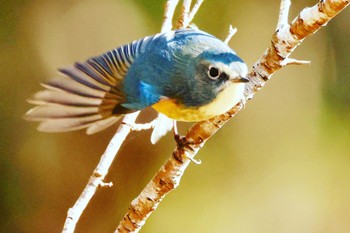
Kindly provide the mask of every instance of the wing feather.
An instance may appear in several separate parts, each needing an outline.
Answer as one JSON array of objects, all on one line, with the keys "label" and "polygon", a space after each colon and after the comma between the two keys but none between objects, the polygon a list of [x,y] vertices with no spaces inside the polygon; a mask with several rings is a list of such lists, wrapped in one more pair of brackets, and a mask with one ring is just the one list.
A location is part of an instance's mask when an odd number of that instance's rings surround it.
[{"label": "wing feather", "polygon": [[129,113],[135,111],[134,109],[125,108],[121,104],[125,102],[125,98],[124,91],[122,86],[123,80],[128,70],[140,53],[143,53],[148,45],[154,37],[146,37],[126,45],[116,48],[96,57],[91,58],[84,62],[78,62],[71,66],[58,70],[65,76],[51,79],[42,85],[45,89],[36,93],[28,102],[37,105],[27,112],[25,118],[34,121],[42,121],[37,129],[48,132],[62,132],[87,128],[87,133],[92,134],[100,131],[110,126],[119,120],[120,115]]}]

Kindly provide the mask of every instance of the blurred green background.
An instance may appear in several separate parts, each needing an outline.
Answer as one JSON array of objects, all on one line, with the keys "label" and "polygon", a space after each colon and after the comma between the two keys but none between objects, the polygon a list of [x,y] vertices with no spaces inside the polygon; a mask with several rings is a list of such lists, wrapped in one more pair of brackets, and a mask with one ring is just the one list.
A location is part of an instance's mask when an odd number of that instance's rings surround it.
[{"label": "blurred green background", "polygon": [[[178,189],[168,195],[150,218],[141,232],[186,232],[295,233],[350,232],[350,65],[350,9],[346,9],[317,34],[308,39],[294,52],[293,57],[312,61],[311,66],[291,66],[278,71],[267,85],[243,110],[206,144],[197,157],[203,161],[201,166],[191,164],[185,174]],[[5,0],[0,3],[0,84],[1,89],[0,116],[0,150],[0,232],[31,233],[61,231],[68,208],[72,206],[82,190],[117,126],[96,135],[87,136],[83,131],[59,134],[49,134],[36,131],[36,124],[23,121],[22,116],[31,106],[24,100],[40,89],[39,83],[58,74],[55,69],[104,52],[117,46],[159,31],[162,19],[164,0],[139,1],[135,0],[72,0],[58,1],[30,0]],[[114,163],[107,178],[115,184],[112,188],[100,190],[89,205],[77,227],[76,232],[112,232],[124,214],[130,202],[141,190],[171,153],[174,147],[173,138],[169,135],[153,147],[149,141],[150,131],[132,134]],[[203,5],[194,21],[198,27],[224,39],[230,23],[239,29],[230,44],[250,67],[268,47],[278,16],[279,0],[257,1],[211,1],[207,0]],[[292,6],[291,19],[304,7],[314,5],[316,1],[294,0]],[[190,125],[182,125],[182,133]]]}]

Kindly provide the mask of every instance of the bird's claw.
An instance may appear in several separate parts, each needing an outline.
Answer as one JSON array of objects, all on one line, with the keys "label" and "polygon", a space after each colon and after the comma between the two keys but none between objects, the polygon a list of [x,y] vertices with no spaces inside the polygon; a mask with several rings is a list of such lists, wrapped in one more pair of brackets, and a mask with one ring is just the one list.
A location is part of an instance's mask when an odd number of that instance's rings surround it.
[{"label": "bird's claw", "polygon": [[[179,134],[174,134],[174,138],[177,144],[178,148],[186,148],[192,151],[193,151],[193,148],[191,146],[192,143],[188,141],[186,137]],[[201,160],[197,160],[192,157],[188,156],[186,157],[192,162],[198,165],[201,164]]]},{"label": "bird's claw", "polygon": [[200,160],[197,160],[192,157],[187,157],[189,160],[197,165],[199,165],[203,162],[199,159]]}]

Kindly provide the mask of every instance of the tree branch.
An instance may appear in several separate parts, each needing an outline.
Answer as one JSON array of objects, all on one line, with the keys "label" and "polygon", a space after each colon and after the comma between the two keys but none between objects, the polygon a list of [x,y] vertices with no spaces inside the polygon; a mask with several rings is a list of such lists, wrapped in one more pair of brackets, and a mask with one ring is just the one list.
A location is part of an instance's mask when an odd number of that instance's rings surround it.
[{"label": "tree branch", "polygon": [[130,132],[132,128],[129,126],[134,124],[140,112],[134,112],[136,113],[129,114],[124,117],[123,122],[119,127],[116,133],[109,143],[97,166],[90,177],[88,182],[83,191],[75,203],[73,207],[68,210],[67,218],[66,218],[62,232],[65,233],[73,233],[75,229],[76,225],[80,218],[80,217],[99,187],[111,187],[113,183],[105,183],[104,180],[105,177],[108,173],[110,167],[122,144]]},{"label": "tree branch", "polygon": [[279,20],[277,29],[272,38],[271,45],[254,65],[248,76],[250,81],[246,86],[244,97],[241,102],[226,113],[206,121],[200,122],[193,125],[188,131],[182,143],[178,144],[171,156],[147,185],[137,198],[133,200],[126,214],[121,222],[120,222],[116,232],[138,232],[144,224],[147,219],[166,195],[178,186],[184,172],[191,160],[203,146],[208,139],[213,135],[229,120],[237,113],[241,110],[245,102],[252,98],[257,91],[260,90],[276,71],[288,64],[297,64],[306,63],[288,58],[297,46],[308,36],[313,34],[347,6],[349,5],[349,0],[322,0],[316,5],[310,8],[305,8],[293,21],[290,26],[287,21],[289,8],[288,1],[282,0]]}]

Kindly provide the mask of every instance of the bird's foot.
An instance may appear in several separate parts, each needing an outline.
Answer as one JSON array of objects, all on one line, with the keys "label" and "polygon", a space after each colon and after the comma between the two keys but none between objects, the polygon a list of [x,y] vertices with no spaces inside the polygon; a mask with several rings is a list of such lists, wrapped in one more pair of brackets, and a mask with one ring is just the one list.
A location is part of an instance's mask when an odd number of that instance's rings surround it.
[{"label": "bird's foot", "polygon": [[[191,145],[193,145],[193,143],[189,142],[186,137],[179,134],[174,134],[174,138],[176,142],[178,148],[183,149],[185,148],[190,150],[193,151],[193,149]],[[198,165],[201,164],[201,160],[197,160],[192,157],[188,156],[186,157],[192,162]]]}]

